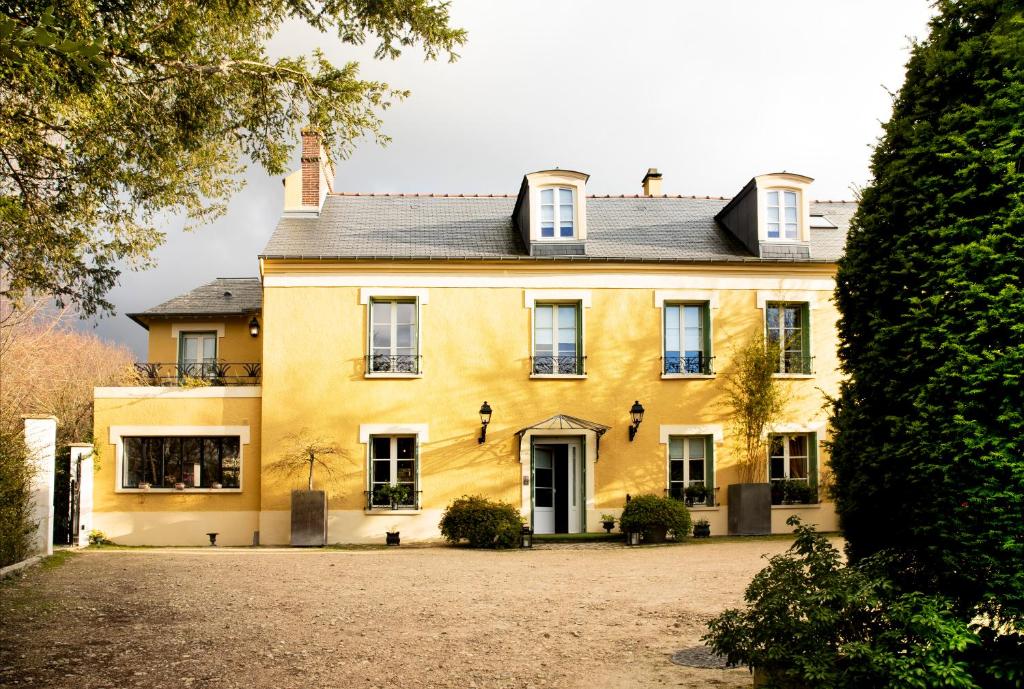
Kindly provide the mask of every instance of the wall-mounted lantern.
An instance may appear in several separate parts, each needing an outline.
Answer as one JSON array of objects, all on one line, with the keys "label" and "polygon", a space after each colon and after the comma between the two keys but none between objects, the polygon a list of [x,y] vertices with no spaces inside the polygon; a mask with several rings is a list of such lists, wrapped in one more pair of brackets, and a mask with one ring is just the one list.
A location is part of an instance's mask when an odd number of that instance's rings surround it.
[{"label": "wall-mounted lantern", "polygon": [[633,441],[639,426],[643,419],[645,408],[637,401],[635,401],[630,410],[632,424],[629,429],[629,440]]},{"label": "wall-mounted lantern", "polygon": [[477,442],[481,444],[485,442],[487,426],[489,425],[492,414],[492,409],[485,400],[479,411],[481,424],[481,433]]},{"label": "wall-mounted lantern", "polygon": [[259,336],[260,329],[260,325],[256,317],[253,316],[248,325],[250,335],[254,338]]}]

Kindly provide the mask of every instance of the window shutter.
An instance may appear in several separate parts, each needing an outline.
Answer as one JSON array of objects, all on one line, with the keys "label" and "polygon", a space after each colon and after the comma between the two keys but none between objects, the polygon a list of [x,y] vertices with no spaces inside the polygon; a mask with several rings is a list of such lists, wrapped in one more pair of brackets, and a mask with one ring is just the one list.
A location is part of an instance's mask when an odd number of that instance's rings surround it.
[{"label": "window shutter", "polygon": [[714,471],[715,467],[714,458],[714,440],[713,436],[705,436],[705,486],[708,491],[708,497],[707,504],[710,506],[715,506],[716,498],[714,490],[715,486],[715,476]]},{"label": "window shutter", "polygon": [[[818,433],[811,433],[808,438],[809,442],[808,473],[810,486],[816,490],[818,485]],[[820,495],[819,500],[820,503]]]},{"label": "window shutter", "polygon": [[709,302],[704,302],[701,307],[702,313],[703,344],[704,354],[704,358],[712,357],[711,340],[711,329],[710,306]]},{"label": "window shutter", "polygon": [[414,471],[413,494],[410,496],[416,509],[421,509],[420,500],[420,444],[419,435],[416,435],[414,446]]},{"label": "window shutter", "polygon": [[583,306],[582,302],[576,302],[576,336],[577,340],[576,347],[577,364],[575,372],[578,375],[583,375],[586,373],[583,344],[582,314],[583,310]]},{"label": "window shutter", "polygon": [[805,302],[801,306],[801,324],[802,322],[801,335],[802,340],[801,347],[806,364],[801,372],[806,373],[813,373],[813,362],[811,349],[810,330],[810,313],[809,304]]}]

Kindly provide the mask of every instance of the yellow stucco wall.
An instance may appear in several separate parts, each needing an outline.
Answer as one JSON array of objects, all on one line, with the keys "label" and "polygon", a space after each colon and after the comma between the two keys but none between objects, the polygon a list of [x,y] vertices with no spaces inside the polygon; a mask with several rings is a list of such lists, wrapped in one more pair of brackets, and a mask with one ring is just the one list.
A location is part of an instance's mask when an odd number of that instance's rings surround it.
[{"label": "yellow stucco wall", "polygon": [[262,345],[262,334],[254,339],[250,334],[248,326],[251,316],[243,317],[208,317],[192,319],[153,320],[149,322],[148,345],[148,361],[156,363],[176,363],[178,355],[178,338],[172,335],[172,328],[176,326],[181,331],[195,330],[214,331],[218,325],[223,327],[224,336],[218,338],[217,360],[230,363],[255,363],[261,361]]},{"label": "yellow stucco wall", "polygon": [[[602,440],[595,472],[593,513],[618,510],[627,493],[662,492],[666,485],[667,447],[659,441],[659,425],[721,424],[726,441],[716,447],[718,501],[725,503],[725,485],[736,480],[731,430],[724,402],[722,379],[661,379],[662,316],[653,294],[662,280],[668,289],[682,278],[715,293],[719,305],[712,312],[712,348],[718,373],[729,369],[732,351],[765,325],[757,300],[759,290],[774,301],[806,296],[805,282],[818,285],[811,320],[816,376],[782,381],[788,402],[780,423],[802,425],[824,422],[823,394],[837,392],[835,321],[838,315],[831,301],[832,266],[670,267],[538,266],[373,266],[275,265],[264,266],[269,279],[264,296],[263,462],[274,461],[288,446],[285,436],[305,428],[342,450],[334,481],[327,486],[332,511],[362,511],[367,477],[367,446],[358,440],[359,424],[429,424],[429,440],[420,447],[420,485],[425,511],[439,510],[463,493],[481,493],[520,505],[522,471],[514,432],[560,412],[612,426]],[[363,359],[367,352],[367,306],[360,303],[360,287],[390,286],[396,283],[429,289],[429,302],[420,308],[423,377],[412,379],[366,379]],[[525,305],[525,290],[549,285],[589,290],[593,305],[583,310],[587,378],[580,380],[530,379],[532,311]],[[291,484],[267,476],[261,486],[263,511],[287,511]],[[634,400],[641,400],[647,411],[635,441],[628,442],[629,409]],[[495,410],[485,445],[476,443],[480,428],[477,410],[485,399]],[[503,286],[479,286],[496,276]],[[820,465],[828,464],[824,448],[819,448]],[[601,528],[590,513],[588,528]],[[593,287],[595,280],[606,280],[607,287]]]}]

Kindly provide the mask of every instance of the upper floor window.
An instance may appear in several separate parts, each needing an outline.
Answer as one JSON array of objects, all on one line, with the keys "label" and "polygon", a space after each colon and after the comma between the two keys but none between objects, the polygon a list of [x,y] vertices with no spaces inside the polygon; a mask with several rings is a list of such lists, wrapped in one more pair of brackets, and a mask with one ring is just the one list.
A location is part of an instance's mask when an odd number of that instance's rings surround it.
[{"label": "upper floor window", "polygon": [[813,369],[813,358],[810,354],[809,305],[805,303],[768,302],[766,306],[767,341],[778,349],[778,361],[776,372],[792,374],[811,374]]},{"label": "upper floor window", "polygon": [[542,238],[571,238],[575,237],[573,189],[564,187],[544,188],[540,191],[541,201],[541,214],[540,233]]},{"label": "upper floor window", "polygon": [[798,199],[796,191],[776,189],[767,191],[767,237],[771,239],[791,239],[796,240],[798,236]]},{"label": "upper floor window", "polygon": [[710,337],[709,306],[706,302],[698,304],[664,304],[664,341],[663,374],[711,374]]},{"label": "upper floor window", "polygon": [[532,373],[537,374],[557,374],[584,375],[584,358],[581,354],[582,346],[580,331],[580,305],[576,303],[552,304],[539,304],[535,305],[534,322],[534,352]]},{"label": "upper floor window", "polygon": [[418,459],[417,438],[413,436],[372,436],[370,446],[370,481],[368,507],[417,508],[419,503],[417,480],[418,470],[417,465]]},{"label": "upper floor window", "polygon": [[123,437],[122,488],[154,488],[159,489],[210,488],[214,487],[235,488],[240,487],[240,440],[238,436],[163,437],[157,436]]},{"label": "upper floor window", "polygon": [[178,377],[205,378],[213,377],[216,373],[218,332],[179,332]]},{"label": "upper floor window", "polygon": [[396,300],[372,299],[370,303],[370,352],[368,358],[368,373],[393,373],[416,374],[420,373],[420,358],[418,348],[417,300],[400,299]]}]

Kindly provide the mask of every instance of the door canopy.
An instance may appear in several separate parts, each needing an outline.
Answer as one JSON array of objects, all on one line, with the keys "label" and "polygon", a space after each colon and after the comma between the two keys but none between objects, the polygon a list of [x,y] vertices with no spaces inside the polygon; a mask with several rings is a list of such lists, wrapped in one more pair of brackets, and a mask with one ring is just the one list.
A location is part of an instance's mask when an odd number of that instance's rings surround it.
[{"label": "door canopy", "polygon": [[599,423],[564,414],[557,414],[535,424],[523,428],[515,433],[520,442],[527,432],[533,430],[577,430],[594,433],[596,437],[596,445],[599,457],[600,437],[611,428]]}]

